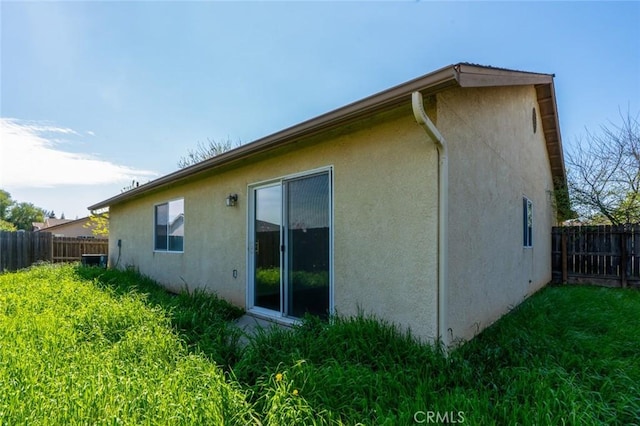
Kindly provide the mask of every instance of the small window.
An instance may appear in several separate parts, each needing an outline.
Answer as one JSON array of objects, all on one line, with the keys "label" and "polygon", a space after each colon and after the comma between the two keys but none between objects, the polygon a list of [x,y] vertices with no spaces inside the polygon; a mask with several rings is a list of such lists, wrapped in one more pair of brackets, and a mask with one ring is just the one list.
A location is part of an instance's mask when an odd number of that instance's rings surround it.
[{"label": "small window", "polygon": [[184,245],[184,200],[180,199],[161,204],[155,206],[155,222],[154,249],[157,251],[182,252]]},{"label": "small window", "polygon": [[533,206],[531,200],[523,196],[523,247],[533,247],[533,242],[532,238],[533,234]]}]

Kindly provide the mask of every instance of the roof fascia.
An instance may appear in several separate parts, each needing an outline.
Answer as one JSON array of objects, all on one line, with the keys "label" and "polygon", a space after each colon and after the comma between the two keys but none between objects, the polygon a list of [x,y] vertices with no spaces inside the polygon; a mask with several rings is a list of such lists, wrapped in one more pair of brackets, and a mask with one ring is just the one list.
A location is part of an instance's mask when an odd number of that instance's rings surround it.
[{"label": "roof fascia", "polygon": [[81,218],[72,220],[54,225],[41,229],[42,231],[47,230],[47,231],[51,229],[63,227],[71,225],[77,224],[78,222],[87,221],[89,220],[89,216]]},{"label": "roof fascia", "polygon": [[511,70],[489,67],[478,66],[471,64],[459,64],[454,66],[456,77],[461,87],[485,87],[519,85],[532,85],[536,88],[537,101],[539,106],[547,152],[556,190],[566,190],[566,174],[555,93],[554,75]]},{"label": "roof fascia", "polygon": [[566,174],[560,130],[554,84],[552,83],[536,85],[535,86],[545,140],[551,168],[555,180],[556,178],[556,186],[561,186],[566,188]]},{"label": "roof fascia", "polygon": [[166,175],[128,191],[88,207],[89,210],[97,210],[138,197],[150,191],[209,171],[214,168],[241,160],[255,154],[277,148],[293,142],[358,120],[365,116],[390,109],[410,100],[411,93],[418,90],[428,93],[434,93],[448,87],[458,86],[453,66],[451,65],[407,82],[298,124],[191,166]]},{"label": "roof fascia", "polygon": [[[411,92],[420,91],[425,95],[432,94],[451,87],[485,87],[519,85],[534,85],[538,95],[549,158],[554,179],[566,185],[566,180],[553,83],[553,75],[510,70],[461,63],[456,65],[450,65],[430,73],[303,122],[191,166],[166,175],[128,191],[88,207],[92,211],[106,208],[142,196],[151,191],[163,188],[208,172],[216,168],[234,163],[257,154],[281,147],[299,140],[351,123],[369,115],[391,109],[405,102],[410,102]],[[552,105],[545,109],[542,104]]]},{"label": "roof fascia", "polygon": [[497,68],[476,66],[467,64],[459,64],[454,67],[459,85],[462,87],[484,87],[503,86],[524,85],[547,84],[553,82],[553,75],[501,69]]}]

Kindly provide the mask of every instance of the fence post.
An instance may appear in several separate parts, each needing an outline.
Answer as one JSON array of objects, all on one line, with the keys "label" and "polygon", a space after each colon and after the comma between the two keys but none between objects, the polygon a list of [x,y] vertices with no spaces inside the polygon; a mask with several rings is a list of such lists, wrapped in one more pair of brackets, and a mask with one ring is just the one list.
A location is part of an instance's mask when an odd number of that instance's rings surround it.
[{"label": "fence post", "polygon": [[621,247],[621,256],[620,260],[621,276],[621,287],[626,289],[628,284],[627,281],[627,244],[628,228],[626,225],[620,227],[621,229],[620,241]]}]

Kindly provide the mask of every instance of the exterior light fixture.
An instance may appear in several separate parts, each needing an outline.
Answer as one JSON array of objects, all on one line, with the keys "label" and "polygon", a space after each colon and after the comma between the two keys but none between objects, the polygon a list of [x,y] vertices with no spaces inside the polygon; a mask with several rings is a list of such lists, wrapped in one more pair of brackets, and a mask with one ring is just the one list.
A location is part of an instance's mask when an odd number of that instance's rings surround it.
[{"label": "exterior light fixture", "polygon": [[229,207],[237,206],[238,196],[237,194],[229,194],[227,198],[226,199],[226,206]]}]

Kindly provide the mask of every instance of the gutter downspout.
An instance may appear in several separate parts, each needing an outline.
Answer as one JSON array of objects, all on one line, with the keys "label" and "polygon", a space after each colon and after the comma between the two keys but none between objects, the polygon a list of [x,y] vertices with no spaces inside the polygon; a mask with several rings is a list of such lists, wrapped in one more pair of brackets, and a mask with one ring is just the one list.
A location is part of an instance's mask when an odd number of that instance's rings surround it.
[{"label": "gutter downspout", "polygon": [[417,122],[426,132],[437,148],[439,160],[438,177],[438,284],[437,296],[438,300],[437,325],[437,333],[444,350],[447,351],[449,343],[447,320],[448,312],[447,289],[448,283],[448,151],[446,141],[425,112],[422,94],[416,90],[412,95],[412,109]]}]

